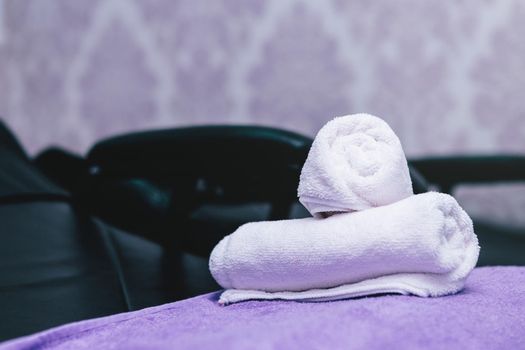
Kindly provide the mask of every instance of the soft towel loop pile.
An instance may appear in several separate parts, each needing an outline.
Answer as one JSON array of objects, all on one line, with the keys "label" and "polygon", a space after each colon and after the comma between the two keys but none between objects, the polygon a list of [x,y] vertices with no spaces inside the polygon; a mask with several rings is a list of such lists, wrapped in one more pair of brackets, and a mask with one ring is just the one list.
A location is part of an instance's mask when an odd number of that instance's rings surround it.
[{"label": "soft towel loop pile", "polygon": [[224,238],[213,251],[210,261],[211,272],[220,285],[228,289],[221,297],[220,302],[225,304],[250,299],[330,300],[382,293],[397,293],[424,296],[438,296],[454,293],[462,289],[466,278],[476,263],[479,251],[477,238],[473,231],[472,221],[451,196],[434,192],[430,192],[410,197],[390,205],[359,212],[335,215],[322,220],[313,218],[244,224],[232,234]]},{"label": "soft towel loop pile", "polygon": [[317,134],[301,173],[298,194],[300,202],[315,216],[321,216],[325,213],[357,211],[393,203],[412,195],[413,191],[406,158],[399,140],[388,124],[379,118],[368,114],[356,114],[336,118],[326,124]]}]

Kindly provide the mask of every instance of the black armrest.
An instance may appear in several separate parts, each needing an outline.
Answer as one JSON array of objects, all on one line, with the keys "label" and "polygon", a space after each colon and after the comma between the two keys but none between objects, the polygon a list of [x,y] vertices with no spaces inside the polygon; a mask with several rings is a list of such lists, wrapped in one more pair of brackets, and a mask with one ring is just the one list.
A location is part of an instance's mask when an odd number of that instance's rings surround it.
[{"label": "black armrest", "polygon": [[[250,126],[201,126],[134,133],[107,139],[95,145],[86,157],[89,167],[89,183],[81,195],[82,201],[101,217],[115,225],[167,244],[173,236],[191,238],[191,245],[208,247],[243,223],[256,220],[288,218],[297,196],[296,192],[300,172],[312,142],[310,138],[291,132],[273,128]],[[222,222],[218,219],[210,219],[200,224],[195,216],[203,206],[237,206],[250,205],[255,203],[269,204],[271,208],[269,215],[251,219],[240,213],[235,217],[240,222]],[[203,226],[211,229],[209,244],[205,242]],[[209,252],[200,250],[204,254]]]},{"label": "black armrest", "polygon": [[442,191],[450,193],[457,184],[464,183],[483,183],[500,182],[525,181],[525,156],[515,155],[500,155],[496,156],[463,156],[437,157],[411,160],[408,162],[423,174],[423,175],[430,183],[438,185]]},{"label": "black armrest", "polygon": [[287,167],[296,170],[302,167],[312,140],[304,136],[288,131],[266,127],[246,126],[203,126],[151,131],[135,133],[114,137],[98,143],[88,154],[87,158],[98,171],[115,174],[160,175],[191,175],[216,174],[221,172],[232,173],[232,168],[243,173],[258,170],[269,174],[273,168]]},{"label": "black armrest", "polygon": [[100,178],[146,178],[170,186],[179,184],[177,191],[179,195],[189,196],[193,189],[187,189],[198,184],[202,190],[198,192],[201,199],[206,195],[208,200],[218,196],[222,202],[227,200],[241,202],[245,200],[268,199],[273,195],[279,200],[295,198],[299,174],[311,144],[311,139],[292,132],[265,127],[243,126],[204,126],[134,133],[109,139],[97,144],[89,153],[87,157],[92,173]]}]

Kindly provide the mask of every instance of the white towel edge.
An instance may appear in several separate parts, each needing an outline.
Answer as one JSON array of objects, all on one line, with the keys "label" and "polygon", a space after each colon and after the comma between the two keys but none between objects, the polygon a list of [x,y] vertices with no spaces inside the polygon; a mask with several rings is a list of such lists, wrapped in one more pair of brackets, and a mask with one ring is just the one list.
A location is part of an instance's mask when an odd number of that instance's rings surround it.
[{"label": "white towel edge", "polygon": [[422,297],[434,297],[457,293],[463,288],[464,284],[465,278],[453,281],[445,281],[448,275],[437,274],[415,273],[399,273],[366,280],[356,283],[347,284],[331,288],[323,289],[314,289],[305,291],[293,292],[289,291],[277,292],[269,292],[254,290],[228,289],[222,293],[219,300],[219,304],[226,305],[249,300],[283,300],[313,302],[326,301],[330,301],[382,294],[393,294],[412,295]]}]

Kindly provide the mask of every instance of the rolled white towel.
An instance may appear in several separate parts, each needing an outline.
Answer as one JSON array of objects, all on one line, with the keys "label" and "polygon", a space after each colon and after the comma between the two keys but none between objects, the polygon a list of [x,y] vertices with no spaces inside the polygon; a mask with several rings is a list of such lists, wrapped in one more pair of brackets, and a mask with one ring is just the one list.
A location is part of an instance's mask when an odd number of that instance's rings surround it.
[{"label": "rolled white towel", "polygon": [[318,132],[302,170],[298,190],[299,200],[313,216],[325,216],[324,213],[357,211],[390,204],[405,198],[413,194],[412,186],[406,159],[399,139],[384,120],[368,114],[356,114],[336,118],[329,122]]},{"label": "rolled white towel", "polygon": [[210,271],[218,283],[227,290],[221,296],[220,303],[226,304],[251,299],[332,300],[381,293],[397,293],[421,296],[439,296],[457,292],[462,289],[466,278],[476,264],[479,252],[477,237],[474,233],[471,219],[451,196],[442,193],[431,192],[416,195],[390,205],[359,212],[335,215],[325,219],[310,218],[245,224],[221,241],[214,249],[210,258]]}]

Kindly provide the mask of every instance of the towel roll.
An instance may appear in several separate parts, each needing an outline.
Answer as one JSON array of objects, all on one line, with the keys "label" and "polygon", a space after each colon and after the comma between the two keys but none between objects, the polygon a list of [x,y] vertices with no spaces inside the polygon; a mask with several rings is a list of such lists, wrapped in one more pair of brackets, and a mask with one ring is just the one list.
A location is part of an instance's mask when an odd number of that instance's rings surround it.
[{"label": "towel roll", "polygon": [[318,132],[302,170],[298,190],[299,200],[312,215],[319,217],[335,212],[344,212],[357,211],[390,204],[405,198],[413,194],[412,186],[406,159],[399,139],[384,120],[368,114],[356,114],[336,118],[329,122]]},{"label": "towel roll", "polygon": [[221,241],[212,252],[210,259],[210,270],[213,276],[222,287],[228,289],[221,298],[222,304],[251,299],[331,300],[380,293],[397,293],[424,296],[438,296],[457,292],[462,289],[466,278],[476,264],[479,252],[479,248],[472,222],[453,197],[442,193],[431,192],[415,195],[390,205],[359,212],[335,215],[323,220],[312,218],[245,224]]}]

